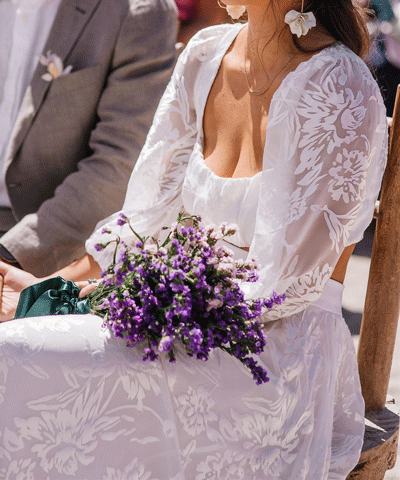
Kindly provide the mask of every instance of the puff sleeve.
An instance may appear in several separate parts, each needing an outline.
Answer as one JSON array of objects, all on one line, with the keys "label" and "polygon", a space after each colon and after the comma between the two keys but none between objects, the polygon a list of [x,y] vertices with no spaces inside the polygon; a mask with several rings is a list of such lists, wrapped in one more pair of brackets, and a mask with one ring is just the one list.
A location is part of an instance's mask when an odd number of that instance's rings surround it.
[{"label": "puff sleeve", "polygon": [[[193,102],[193,90],[198,68],[199,46],[203,44],[201,36],[197,34],[180,55],[170,81],[161,99],[148,135],[129,182],[122,212],[129,217],[133,228],[142,236],[157,236],[161,227],[175,221],[182,208],[181,191],[187,164],[197,136],[196,114]],[[103,251],[96,251],[96,244],[109,240],[102,232],[105,226],[111,232],[109,239],[119,236],[129,245],[134,245],[137,240],[132,234],[128,226],[118,226],[119,211],[104,220],[98,223],[94,232],[86,242],[86,251],[104,268],[110,264],[114,247],[111,245]]]},{"label": "puff sleeve", "polygon": [[[202,30],[193,37],[179,57],[170,81],[156,111],[153,123],[130,179],[123,207],[121,211],[130,218],[132,227],[142,236],[158,236],[162,227],[176,221],[179,212],[183,210],[182,188],[187,166],[202,125],[202,116],[198,113],[203,111],[210,88],[225,51],[239,31],[242,25],[220,25]],[[137,241],[128,226],[118,226],[119,211],[96,225],[96,230],[86,242],[86,250],[103,269],[111,263],[112,255],[114,249],[112,245],[100,252],[96,250],[96,244],[106,242],[107,238],[102,232],[105,227],[111,232],[109,239],[113,239],[118,235],[127,244],[133,246]]]},{"label": "puff sleeve", "polygon": [[386,159],[387,141],[387,126],[385,110],[378,87],[364,63],[344,46],[339,45],[327,49],[303,64],[289,76],[271,104],[263,163],[263,175],[254,236],[250,251],[261,266],[260,281],[246,289],[250,297],[267,296],[273,290],[286,294],[287,299],[264,316],[266,320],[284,317],[303,310],[320,296],[344,248],[360,240],[365,229],[372,219],[374,205],[378,194]]}]

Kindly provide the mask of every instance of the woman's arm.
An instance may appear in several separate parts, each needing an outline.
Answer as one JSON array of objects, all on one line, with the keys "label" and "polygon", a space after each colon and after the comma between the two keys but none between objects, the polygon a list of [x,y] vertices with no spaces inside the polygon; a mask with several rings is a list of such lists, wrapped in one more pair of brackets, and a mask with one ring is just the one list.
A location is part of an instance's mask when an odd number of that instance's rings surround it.
[{"label": "woman's arm", "polygon": [[[170,225],[177,220],[178,213],[183,209],[182,188],[187,164],[191,155],[199,133],[199,119],[195,108],[201,108],[201,102],[205,100],[215,73],[216,63],[214,53],[222,38],[232,39],[237,32],[232,26],[222,25],[199,32],[194,36],[180,56],[170,82],[160,102],[145,144],[133,171],[128,187],[122,211],[130,220],[131,227],[142,237],[152,236],[157,237],[162,227]],[[86,241],[86,250],[103,269],[110,264],[115,248],[115,243],[111,243],[106,248],[99,250],[95,245],[107,243],[119,237],[130,247],[134,247],[138,240],[128,225],[120,225],[119,212],[98,224],[96,232]]]},{"label": "woman's arm", "polygon": [[262,186],[254,239],[249,255],[255,257],[261,266],[259,272],[260,281],[247,288],[252,298],[270,294],[272,290],[286,294],[287,300],[266,314],[266,320],[272,320],[300,312],[321,295],[330,277],[340,281],[344,276],[345,256],[350,252],[346,248],[360,240],[364,229],[371,222],[375,200],[378,194],[386,156],[387,132],[386,112],[376,83],[361,60],[341,46],[335,46],[317,55],[291,75],[272,103],[269,114]]}]

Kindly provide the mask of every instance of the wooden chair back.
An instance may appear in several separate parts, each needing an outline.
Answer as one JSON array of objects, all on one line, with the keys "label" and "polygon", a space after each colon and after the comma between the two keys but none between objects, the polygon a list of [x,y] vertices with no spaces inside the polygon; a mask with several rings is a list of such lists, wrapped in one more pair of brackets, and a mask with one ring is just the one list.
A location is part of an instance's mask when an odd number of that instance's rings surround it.
[{"label": "wooden chair back", "polygon": [[387,393],[395,343],[400,307],[400,85],[399,85],[392,119],[389,125],[389,146],[387,166],[384,174],[380,198],[375,210],[376,224],[366,298],[361,328],[358,351],[358,361],[362,391],[366,408],[366,429],[363,449],[358,465],[348,477],[348,479],[367,480],[383,480],[386,471],[394,467],[398,448],[399,428],[399,417],[393,400],[387,400]]}]

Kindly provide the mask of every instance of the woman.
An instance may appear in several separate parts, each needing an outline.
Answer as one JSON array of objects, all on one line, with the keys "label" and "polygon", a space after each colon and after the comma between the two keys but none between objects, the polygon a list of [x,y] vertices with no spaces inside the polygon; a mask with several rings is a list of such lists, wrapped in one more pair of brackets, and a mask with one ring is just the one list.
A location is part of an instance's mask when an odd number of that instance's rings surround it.
[{"label": "woman", "polygon": [[[197,34],[183,53],[159,107],[147,141],[130,182],[123,210],[139,233],[157,235],[161,227],[174,221],[180,210],[202,215],[205,223],[235,222],[240,228],[231,241],[238,255],[258,258],[261,279],[248,290],[249,297],[267,296],[274,290],[287,295],[287,300],[262,316],[268,340],[265,351],[258,359],[268,372],[271,381],[258,387],[237,360],[218,351],[206,364],[180,354],[176,365],[163,361],[141,363],[140,347],[131,350],[99,328],[101,321],[92,316],[58,317],[18,320],[2,325],[0,356],[3,401],[0,425],[2,469],[31,470],[40,478],[40,473],[74,475],[79,478],[201,479],[345,479],[358,460],[363,438],[363,406],[352,339],[341,315],[342,284],[350,252],[370,221],[385,162],[387,135],[385,110],[376,84],[361,58],[367,37],[364,24],[350,1],[314,0],[303,6],[292,0],[249,0],[246,4],[248,23],[212,27]],[[110,251],[96,252],[94,245],[104,239],[99,230],[86,242],[89,255],[59,273],[76,281],[93,276],[110,261]],[[6,266],[0,267],[8,294],[38,280]],[[25,386],[34,379],[42,386],[39,395],[20,388],[11,402],[12,385],[17,379]],[[130,240],[127,228],[117,226],[117,213],[105,222],[112,232]],[[243,10],[232,2],[233,14]],[[313,28],[311,9],[317,18]]]}]

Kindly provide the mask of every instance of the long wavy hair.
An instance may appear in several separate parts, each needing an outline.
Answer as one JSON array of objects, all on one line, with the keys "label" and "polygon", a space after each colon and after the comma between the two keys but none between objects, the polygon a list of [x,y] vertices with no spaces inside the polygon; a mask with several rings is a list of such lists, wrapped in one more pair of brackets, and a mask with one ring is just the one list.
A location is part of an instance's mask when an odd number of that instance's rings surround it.
[{"label": "long wavy hair", "polygon": [[[313,12],[319,24],[324,27],[329,34],[334,38],[347,46],[354,52],[362,58],[367,56],[370,44],[370,38],[366,23],[370,11],[358,5],[357,0],[304,0],[304,12]],[[297,47],[302,51],[309,51],[300,45],[294,35],[294,41]]]},{"label": "long wavy hair", "polygon": [[[356,0],[304,0],[304,12],[313,12],[318,22],[335,40],[340,42],[349,47],[352,51],[365,60],[368,54],[370,46],[370,36],[367,27],[367,19],[375,16],[372,11],[359,5]],[[308,53],[317,52],[325,47],[315,49],[309,49],[302,45],[295,34],[293,37],[293,42],[300,51]],[[274,15],[277,14],[274,3],[280,0],[272,0],[271,6]],[[247,22],[247,12],[240,21]]]}]

